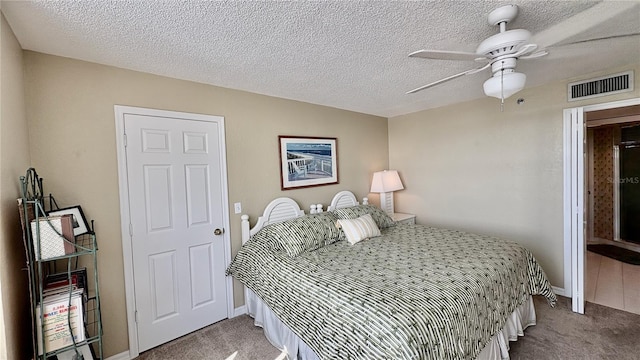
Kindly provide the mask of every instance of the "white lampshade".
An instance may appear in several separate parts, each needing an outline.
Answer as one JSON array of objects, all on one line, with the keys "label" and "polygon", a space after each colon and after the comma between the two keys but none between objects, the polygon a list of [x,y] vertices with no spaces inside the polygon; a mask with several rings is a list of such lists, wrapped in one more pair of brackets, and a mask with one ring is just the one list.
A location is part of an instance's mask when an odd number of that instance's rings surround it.
[{"label": "white lampshade", "polygon": [[383,171],[375,172],[373,175],[372,185],[370,191],[374,193],[383,193],[395,191],[404,189],[403,185],[396,170],[385,170]]},{"label": "white lampshade", "polygon": [[374,173],[370,192],[380,193],[380,204],[382,209],[392,217],[394,213],[394,209],[393,192],[395,191],[404,189],[403,185],[396,170],[385,170]]},{"label": "white lampshade", "polygon": [[526,81],[526,75],[522,73],[512,72],[497,72],[494,76],[485,81],[483,86],[485,94],[488,96],[495,97],[499,99],[505,99],[518,92],[523,89]]}]

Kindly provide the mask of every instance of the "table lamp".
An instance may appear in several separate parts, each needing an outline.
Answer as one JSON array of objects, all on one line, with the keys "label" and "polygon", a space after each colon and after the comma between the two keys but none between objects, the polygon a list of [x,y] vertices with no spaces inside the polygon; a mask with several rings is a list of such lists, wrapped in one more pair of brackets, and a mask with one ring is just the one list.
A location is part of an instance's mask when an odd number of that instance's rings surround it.
[{"label": "table lamp", "polygon": [[388,214],[392,216],[394,212],[394,207],[393,192],[404,188],[397,171],[395,170],[385,170],[374,173],[370,192],[380,193],[380,204],[382,209]]}]

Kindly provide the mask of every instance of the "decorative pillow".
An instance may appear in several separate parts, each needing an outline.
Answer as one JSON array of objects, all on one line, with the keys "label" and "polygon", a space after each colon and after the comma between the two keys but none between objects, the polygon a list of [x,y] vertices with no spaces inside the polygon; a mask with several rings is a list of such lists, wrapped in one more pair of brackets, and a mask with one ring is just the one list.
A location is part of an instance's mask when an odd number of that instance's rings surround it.
[{"label": "decorative pillow", "polygon": [[282,249],[279,242],[277,241],[278,233],[276,228],[272,228],[272,224],[264,227],[255,234],[251,236],[250,241],[258,242],[264,245],[267,244],[270,250],[278,250]]},{"label": "decorative pillow", "polygon": [[380,236],[381,233],[375,222],[370,214],[366,214],[356,219],[343,219],[337,220],[337,226],[343,229],[347,240],[351,245],[353,245],[360,241],[373,237]]},{"label": "decorative pillow", "polygon": [[366,214],[370,214],[373,219],[377,224],[378,228],[383,229],[396,225],[393,219],[388,215],[381,209],[371,205],[358,205],[350,207],[337,209],[333,210],[335,216],[339,219],[355,219],[361,216]]},{"label": "decorative pillow", "polygon": [[333,214],[328,212],[317,214],[307,215],[270,225],[261,230],[265,230],[269,232],[270,236],[276,239],[281,247],[285,249],[290,257],[294,257],[306,251],[311,251],[341,239],[341,231],[335,227],[336,218]]}]

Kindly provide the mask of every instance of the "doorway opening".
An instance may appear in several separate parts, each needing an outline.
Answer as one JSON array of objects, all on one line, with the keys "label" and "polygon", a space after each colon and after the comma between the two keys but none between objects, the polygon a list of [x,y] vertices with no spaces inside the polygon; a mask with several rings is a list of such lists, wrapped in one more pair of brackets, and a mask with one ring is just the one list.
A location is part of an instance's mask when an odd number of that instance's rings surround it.
[{"label": "doorway opening", "polygon": [[587,205],[585,204],[588,200],[585,165],[586,159],[586,134],[585,113],[603,110],[611,110],[640,104],[640,98],[630,99],[565,109],[563,113],[563,125],[564,169],[563,173],[564,183],[563,199],[564,217],[564,295],[572,297],[572,311],[584,314],[585,294],[585,276],[587,271],[585,262],[587,235]]},{"label": "doorway opening", "polygon": [[636,298],[640,290],[640,220],[640,104],[616,108],[586,112],[584,114],[586,128],[585,165],[585,204],[586,232],[585,275],[584,300],[590,302],[640,314],[640,301]]}]

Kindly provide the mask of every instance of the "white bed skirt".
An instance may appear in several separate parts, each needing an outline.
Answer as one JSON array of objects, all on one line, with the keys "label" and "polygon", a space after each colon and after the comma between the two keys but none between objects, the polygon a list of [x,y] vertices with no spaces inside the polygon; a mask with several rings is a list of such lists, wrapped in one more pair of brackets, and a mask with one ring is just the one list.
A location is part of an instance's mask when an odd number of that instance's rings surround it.
[{"label": "white bed skirt", "polygon": [[[282,351],[286,351],[289,360],[317,360],[317,356],[299,337],[280,321],[270,308],[251,290],[246,289],[245,298],[249,315],[255,319],[254,324],[263,328],[266,337],[271,344]],[[513,312],[502,330],[498,332],[481,352],[477,358],[479,360],[502,360],[509,359],[509,341],[516,341],[519,336],[524,336],[524,330],[529,326],[536,324],[536,316],[532,296],[526,302]]]}]

